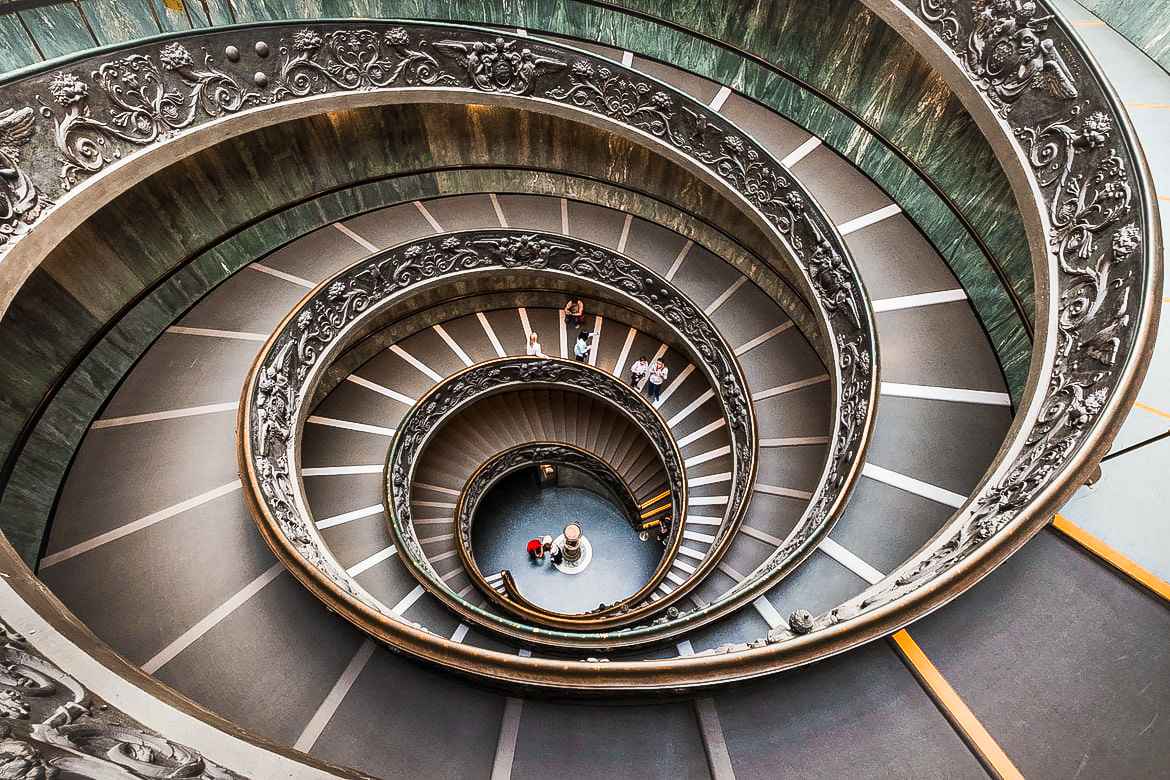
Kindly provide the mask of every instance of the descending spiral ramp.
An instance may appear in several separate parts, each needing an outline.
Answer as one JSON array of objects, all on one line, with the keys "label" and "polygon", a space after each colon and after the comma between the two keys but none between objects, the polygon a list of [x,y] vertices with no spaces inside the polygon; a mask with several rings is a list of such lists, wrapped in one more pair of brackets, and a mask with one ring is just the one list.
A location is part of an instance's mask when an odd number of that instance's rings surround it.
[{"label": "descending spiral ramp", "polygon": [[[1162,776],[1170,675],[1165,582],[1058,517],[1059,534],[1044,528],[1073,490],[1095,480],[1150,360],[1161,292],[1159,228],[1150,174],[1118,100],[1062,20],[1027,4],[851,2],[819,10],[776,0],[767,19],[729,3],[761,30],[816,27],[880,54],[891,83],[930,84],[913,122],[894,132],[829,83],[817,87],[713,27],[690,40],[742,62],[717,82],[690,57],[600,46],[586,28],[634,22],[665,35],[692,35],[671,9],[582,2],[548,27],[451,8],[414,22],[365,8],[287,23],[216,3],[145,4],[165,39],[145,42],[109,12],[51,3],[0,11],[0,33],[65,55],[71,14],[112,49],[34,64],[0,81],[0,278],[4,380],[3,554],[0,770],[26,777],[529,777],[555,772],[591,777]],[[984,54],[1022,45],[996,19],[1045,41],[1013,71],[989,70]],[[917,158],[946,153],[967,169],[966,183]],[[557,536],[557,557],[530,558],[529,539]],[[665,368],[660,386],[632,370],[640,360]],[[568,300],[583,302],[580,326],[564,314]]]}]

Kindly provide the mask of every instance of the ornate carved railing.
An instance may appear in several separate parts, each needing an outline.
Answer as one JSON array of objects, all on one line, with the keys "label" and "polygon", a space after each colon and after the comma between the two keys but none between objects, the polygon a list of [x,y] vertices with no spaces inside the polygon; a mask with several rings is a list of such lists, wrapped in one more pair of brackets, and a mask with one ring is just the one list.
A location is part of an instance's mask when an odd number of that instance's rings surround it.
[{"label": "ornate carved railing", "polygon": [[[1043,1],[863,0],[915,43],[940,69],[994,144],[1014,185],[1033,248],[1039,295],[1037,349],[1026,397],[996,465],[952,523],[911,560],[865,594],[793,631],[777,631],[759,646],[710,657],[597,666],[511,656],[470,648],[445,653],[443,661],[467,672],[539,686],[578,688],[652,688],[740,679],[796,665],[887,633],[939,605],[971,585],[1026,540],[1099,461],[1136,391],[1156,324],[1161,270],[1156,204],[1141,155],[1123,112],[1089,58]],[[849,430],[835,429],[829,469],[833,484],[851,482],[866,437],[875,387],[872,325],[838,237],[771,159],[719,117],[658,84],[593,56],[510,36],[431,25],[403,26],[356,23],[312,26],[286,38],[275,60],[270,27],[191,36],[192,47],[158,43],[94,58],[82,74],[76,66],[5,85],[11,143],[4,147],[3,305],[56,240],[114,194],[168,158],[153,151],[188,151],[263,121],[262,115],[287,118],[334,105],[326,97],[384,101],[399,87],[378,81],[388,74],[412,82],[412,96],[555,107],[630,134],[709,175],[768,228],[778,247],[792,252],[839,359],[856,347],[854,386],[835,362],[837,420],[849,420]],[[404,624],[395,643],[409,652],[438,660],[432,638]],[[346,68],[343,41],[370,53]],[[847,491],[841,490],[822,513],[831,518]],[[289,386],[268,388],[290,402]],[[190,51],[205,46],[198,69]],[[217,133],[198,132],[213,123]]]},{"label": "ornate carved railing", "polygon": [[[481,464],[468,479],[457,500],[454,515],[457,548],[460,559],[472,582],[491,600],[506,609],[512,609],[509,599],[519,604],[524,611],[538,612],[542,609],[525,598],[507,569],[502,572],[507,600],[488,583],[476,559],[472,541],[474,521],[481,501],[502,479],[520,470],[546,464],[578,470],[597,482],[623,508],[630,525],[636,526],[638,508],[636,499],[630,487],[613,466],[598,456],[581,448],[555,441],[539,441],[520,445],[498,453]],[[670,508],[676,515],[684,508],[670,490]],[[677,554],[678,533],[673,533],[668,544],[668,553]],[[661,581],[661,577],[652,577],[651,591]],[[620,600],[609,608],[616,606],[634,600],[630,598]]]},{"label": "ornate carved railing", "polygon": [[[449,377],[422,396],[399,423],[389,451],[385,475],[386,504],[396,548],[413,575],[438,599],[467,620],[527,641],[577,646],[580,638],[564,631],[601,631],[635,621],[650,611],[663,608],[670,602],[651,603],[648,598],[669,570],[680,543],[686,512],[687,489],[684,462],[666,423],[640,392],[604,371],[584,363],[548,357],[514,356],[479,363]],[[633,423],[659,454],[678,519],[663,557],[651,578],[636,593],[606,608],[579,615],[568,615],[525,603],[496,601],[527,622],[519,624],[474,605],[451,588],[435,569],[419,543],[412,520],[411,496],[418,466],[429,443],[440,434],[445,422],[485,397],[516,389],[563,387],[604,402]],[[470,515],[462,497],[456,515],[457,548],[470,576],[482,587],[483,578],[469,553],[471,542]],[[488,461],[507,470],[518,467],[505,452],[503,460]],[[702,579],[696,576],[678,590],[685,593]],[[502,475],[493,470],[490,481]],[[474,475],[468,489],[477,487]]]}]

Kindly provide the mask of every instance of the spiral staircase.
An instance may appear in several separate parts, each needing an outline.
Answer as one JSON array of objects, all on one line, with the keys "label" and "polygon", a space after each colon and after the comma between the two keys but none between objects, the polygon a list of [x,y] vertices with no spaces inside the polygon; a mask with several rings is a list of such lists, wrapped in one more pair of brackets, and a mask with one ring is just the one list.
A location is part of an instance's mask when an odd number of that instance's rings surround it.
[{"label": "spiral staircase", "polygon": [[[474,4],[181,2],[0,3],[0,324],[3,560],[0,777],[527,777],[562,771],[586,777],[1161,777],[1169,773],[1170,591],[1155,520],[1119,519],[1116,547],[1056,512],[1096,501],[1136,456],[1156,464],[1167,433],[1134,414],[1155,409],[1164,371],[1154,338],[1164,295],[1157,193],[1165,141],[1134,126],[1108,78],[1131,79],[1132,44],[1091,38],[1075,3],[858,0],[712,5],[588,1],[485,9]],[[572,515],[592,542],[580,577],[527,559],[523,542],[561,529],[544,497],[557,477],[621,520]],[[579,358],[562,307],[582,299],[588,350]],[[631,369],[639,358],[669,369],[658,399]],[[543,588],[573,596],[562,608]]]}]

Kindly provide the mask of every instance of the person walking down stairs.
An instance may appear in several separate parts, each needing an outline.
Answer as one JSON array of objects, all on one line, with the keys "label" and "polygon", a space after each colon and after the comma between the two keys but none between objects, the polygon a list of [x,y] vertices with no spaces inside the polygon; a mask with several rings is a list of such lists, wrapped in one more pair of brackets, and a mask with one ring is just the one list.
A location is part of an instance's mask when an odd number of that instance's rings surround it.
[{"label": "person walking down stairs", "polygon": [[647,385],[650,397],[654,403],[658,403],[660,399],[663,385],[668,377],[670,371],[661,360],[657,360],[649,372],[649,376]]}]

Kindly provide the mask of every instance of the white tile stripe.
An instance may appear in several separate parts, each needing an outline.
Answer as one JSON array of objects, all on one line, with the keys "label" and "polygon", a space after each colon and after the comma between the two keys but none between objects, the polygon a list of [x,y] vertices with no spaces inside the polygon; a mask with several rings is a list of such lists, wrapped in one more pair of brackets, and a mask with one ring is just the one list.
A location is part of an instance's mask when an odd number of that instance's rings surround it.
[{"label": "white tile stripe", "polygon": [[525,307],[518,307],[517,311],[523,332],[525,345],[527,345],[527,342],[530,336],[533,331],[531,327],[527,311]]},{"label": "white tile stripe", "polygon": [[565,321],[563,312],[558,312],[558,332],[560,355],[563,359],[568,357],[568,348],[567,325]]},{"label": "white tile stripe", "polygon": [[668,420],[667,425],[672,428],[686,419],[691,414],[709,400],[714,397],[715,393],[713,389],[708,389],[696,398],[685,407]]},{"label": "white tile stripe", "polygon": [[409,406],[414,405],[414,399],[377,383],[373,382],[355,374],[352,374],[346,377],[346,380],[365,388],[373,391]]},{"label": "white tile stripe", "polygon": [[491,780],[510,780],[514,761],[520,725],[523,709],[523,700],[515,697],[507,697],[504,712],[502,717],[495,755],[490,776]]},{"label": "white tile stripe", "polygon": [[722,456],[730,454],[730,446],[725,446],[720,448],[693,456],[685,460],[684,467],[687,468],[709,461]]},{"label": "white tile stripe", "polygon": [[873,311],[878,313],[962,301],[968,299],[965,291],[961,289],[953,289],[934,292],[910,295],[876,300],[872,302]]},{"label": "white tile stripe", "polygon": [[378,247],[340,222],[336,222],[332,224],[337,230],[348,237],[356,243],[371,252],[377,251]]},{"label": "white tile stripe", "polygon": [[560,200],[561,228],[563,234],[569,235],[569,230],[568,207],[567,199],[562,197]]},{"label": "white tile stripe", "polygon": [[91,429],[98,429],[109,428],[141,423],[181,418],[236,410],[239,402],[228,402],[219,404],[214,404],[176,409],[166,411],[100,419],[91,424]]},{"label": "white tile stripe", "polygon": [[389,437],[393,437],[396,429],[355,422],[318,416],[313,415],[306,419],[308,423],[374,434]]},{"label": "white tile stripe", "polygon": [[278,562],[165,647],[157,654],[142,664],[142,669],[148,674],[153,674],[188,647],[212,629],[277,577],[285,571],[283,564]]},{"label": "white tile stripe", "polygon": [[628,238],[633,216],[632,214],[627,214],[624,220],[622,229],[616,251],[620,253],[624,253]]},{"label": "white tile stripe", "polygon": [[755,491],[767,494],[784,497],[806,500],[810,500],[812,496],[811,492],[766,484],[757,482],[754,486]]},{"label": "white tile stripe", "polygon": [[371,464],[367,465],[352,465],[323,467],[303,468],[301,472],[303,477],[326,476],[353,475],[362,474],[381,474],[384,468],[383,464]]},{"label": "white tile stripe", "polygon": [[693,541],[709,544],[713,543],[716,540],[714,536],[694,531],[684,529],[683,534],[683,538]]},{"label": "white tile stripe", "polygon": [[752,397],[752,401],[761,401],[782,394],[829,381],[829,377],[826,373],[821,375],[812,377],[755,393]]},{"label": "white tile stripe", "polygon": [[666,578],[672,582],[677,585],[682,585],[686,580],[686,578],[669,570],[666,575]]},{"label": "white tile stripe", "polygon": [[453,489],[437,485],[415,481],[413,486],[416,488],[421,488],[437,492],[455,496],[460,495],[460,491]]},{"label": "white tile stripe", "polygon": [[838,225],[838,230],[841,235],[845,236],[889,218],[901,212],[901,208],[896,204],[891,204],[874,211]]},{"label": "white tile stripe", "polygon": [[411,502],[413,506],[432,508],[448,508],[452,509],[456,507],[456,504],[452,502],[444,502],[420,500],[414,500]]},{"label": "white tile stripe", "polygon": [[747,277],[741,275],[723,292],[705,308],[704,313],[708,316],[712,315],[741,287],[747,282]]},{"label": "white tile stripe", "polygon": [[680,554],[685,555],[696,560],[702,561],[705,557],[705,553],[693,549],[684,545],[680,545],[679,550]]},{"label": "white tile stripe", "polygon": [[423,373],[429,378],[436,382],[442,381],[443,377],[399,345],[395,344],[389,347],[391,352],[395,354],[414,367]]},{"label": "white tile stripe", "polygon": [[623,51],[621,59],[621,63],[623,66],[628,68],[632,66],[634,54],[630,51]]},{"label": "white tile stripe", "polygon": [[726,422],[726,418],[720,418],[698,429],[678,440],[677,443],[678,448],[683,449],[696,441],[706,435],[725,426]]},{"label": "white tile stripe", "polygon": [[731,93],[731,88],[722,85],[716,94],[709,103],[709,108],[715,111],[720,111],[727,99]]},{"label": "white tile stripe", "polygon": [[818,147],[821,143],[821,139],[814,136],[807,140],[791,152],[781,160],[782,166],[790,168],[799,162]]},{"label": "white tile stripe", "polygon": [[720,562],[717,566],[718,569],[736,582],[739,582],[746,578],[745,576],[725,562]]},{"label": "white tile stripe", "polygon": [[872,585],[884,579],[884,574],[841,545],[826,537],[819,545],[820,549],[839,563],[847,568]]},{"label": "white tile stripe", "polygon": [[419,212],[429,224],[435,233],[443,233],[443,228],[433,216],[422,202],[417,200],[413,202]]},{"label": "white tile stripe", "polygon": [[709,770],[713,780],[736,780],[726,741],[714,700],[710,696],[694,700],[694,709],[709,766]]},{"label": "white tile stripe", "polygon": [[323,530],[377,514],[381,514],[383,510],[382,504],[377,504],[320,520],[315,524],[319,530]]},{"label": "white tile stripe", "polygon": [[428,559],[433,563],[437,563],[451,558],[455,556],[458,551],[454,549],[446,552],[435,556]]},{"label": "white tile stripe", "polygon": [[437,536],[417,539],[420,545],[425,545],[452,540],[454,537],[454,533],[450,533]]},{"label": "white tile stripe", "polygon": [[243,485],[238,478],[230,482],[198,495],[157,511],[124,525],[44,557],[38,566],[42,570],[158,523],[240,489]]},{"label": "white tile stripe", "polygon": [[687,513],[686,523],[690,524],[708,526],[720,526],[723,522],[721,518],[700,516]]},{"label": "white tile stripe", "polygon": [[961,507],[966,501],[966,497],[959,494],[888,469],[883,468],[867,462],[863,468],[863,475],[901,489],[956,508]]},{"label": "white tile stripe", "polygon": [[741,356],[752,349],[764,343],[773,337],[789,329],[794,325],[793,321],[789,320],[752,339],[734,350],[735,356]]},{"label": "white tile stripe", "polygon": [[603,317],[600,315],[596,315],[593,330],[595,336],[590,346],[590,350],[588,356],[588,363],[592,366],[596,367],[600,343],[603,323]]},{"label": "white tile stripe", "polygon": [[637,334],[637,329],[630,327],[613,370],[613,375],[620,377],[627,361],[632,344]]},{"label": "white tile stripe", "polygon": [[692,497],[688,499],[688,507],[703,506],[713,506],[726,505],[730,497],[726,496],[712,496]]},{"label": "white tile stripe", "polygon": [[680,657],[686,657],[695,655],[692,643],[688,640],[684,640],[676,644],[676,649]]},{"label": "white tile stripe", "polygon": [[677,568],[689,574],[695,574],[696,568],[676,557],[672,564],[672,566]]},{"label": "white tile stripe", "polygon": [[930,386],[916,385],[882,382],[880,386],[881,395],[956,402],[961,403],[1003,406],[1011,406],[1011,397],[1005,393]]},{"label": "white tile stripe", "polygon": [[416,587],[405,596],[390,610],[392,615],[399,616],[403,615],[423,594],[424,592],[422,585],[416,585]]},{"label": "white tile stripe", "polygon": [[779,547],[783,544],[783,540],[773,535],[755,528],[745,525],[741,525],[739,530],[745,535],[774,546]]},{"label": "white tile stripe", "polygon": [[431,327],[456,355],[465,366],[472,366],[474,361],[470,357],[440,324],[436,324]]},{"label": "white tile stripe", "polygon": [[498,220],[500,227],[506,228],[510,227],[503,212],[497,196],[495,193],[489,193],[489,197]]},{"label": "white tile stripe", "polygon": [[253,262],[247,267],[255,271],[275,277],[291,283],[295,285],[310,289],[314,288],[316,284],[304,278],[284,272],[266,265],[257,262]]},{"label": "white tile stripe", "polygon": [[372,640],[366,638],[361,644],[353,657],[312,717],[294,744],[293,749],[305,752],[310,751],[334,715],[356,680],[371,658],[376,646]]},{"label": "white tile stripe", "polygon": [[377,552],[355,564],[346,570],[348,575],[352,577],[359,575],[373,567],[395,555],[397,549],[392,545]]},{"label": "white tile stripe", "polygon": [[176,334],[250,341],[266,341],[269,337],[263,333],[242,332],[182,326],[169,326],[165,332]]},{"label": "white tile stripe", "polygon": [[[730,481],[732,476],[730,472],[721,473],[688,479],[688,487],[692,488],[712,484],[716,484],[721,482]],[[707,518],[688,518],[688,520],[698,520]],[[717,519],[714,520],[718,523],[722,522]]]},{"label": "white tile stripe", "polygon": [[764,619],[771,630],[781,626],[787,627],[787,622],[776,609],[773,604],[762,595],[752,602],[758,612]]},{"label": "white tile stripe", "polygon": [[681,249],[668,270],[665,276],[667,281],[672,281],[692,247],[694,243],[692,240],[688,240]]},{"label": "white tile stripe", "polygon": [[767,448],[776,447],[803,446],[812,445],[823,445],[829,443],[829,436],[815,436],[813,437],[768,438],[760,440],[759,446]]},{"label": "white tile stripe", "polygon": [[470,626],[464,623],[460,623],[456,628],[451,637],[451,641],[458,643],[462,643],[470,630]]},{"label": "white tile stripe", "polygon": [[497,337],[486,316],[483,312],[477,312],[476,315],[485,333],[497,354],[498,357],[505,357],[506,353]]},{"label": "white tile stripe", "polygon": [[669,380],[667,386],[660,397],[658,405],[660,407],[667,402],[672,395],[682,384],[685,380],[695,369],[694,364],[689,364],[671,380]]}]

